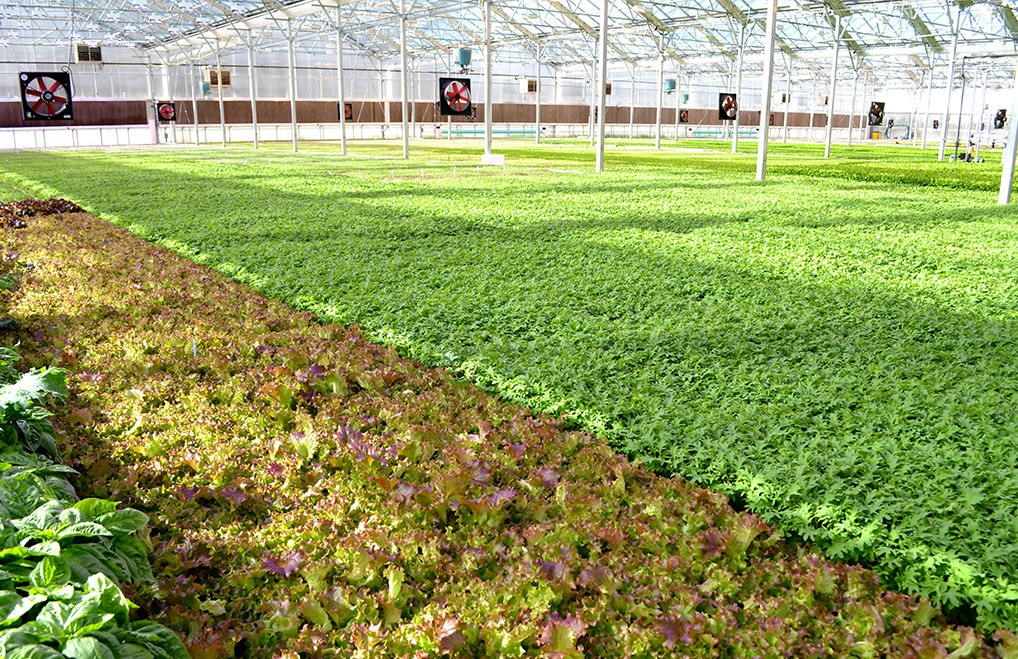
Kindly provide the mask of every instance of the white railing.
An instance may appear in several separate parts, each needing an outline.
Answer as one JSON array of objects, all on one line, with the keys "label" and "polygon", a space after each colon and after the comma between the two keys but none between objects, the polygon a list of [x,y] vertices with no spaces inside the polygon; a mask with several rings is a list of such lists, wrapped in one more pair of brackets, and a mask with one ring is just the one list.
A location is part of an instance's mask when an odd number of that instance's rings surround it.
[{"label": "white railing", "polygon": [[[53,148],[83,148],[149,146],[155,143],[184,145],[195,144],[195,127],[160,125],[156,131],[149,125],[99,126],[0,128],[0,150],[29,150]],[[347,138],[352,140],[401,138],[401,124],[365,124],[349,123],[347,127]],[[338,123],[302,124],[298,126],[298,141],[339,141],[341,128]],[[637,138],[654,138],[656,126],[647,124],[609,124],[606,128],[607,136],[614,139]],[[542,138],[556,139],[588,137],[588,124],[542,124]],[[533,141],[535,126],[532,122],[493,125],[494,137]],[[720,139],[723,134],[721,126],[679,124],[678,138]],[[259,124],[258,139],[265,142],[292,142],[291,124]],[[449,125],[445,122],[433,123],[415,124],[413,137],[428,139],[449,139]],[[252,126],[245,124],[231,124],[226,126],[227,143],[251,143],[254,135]],[[789,127],[789,140],[823,142],[825,128]],[[455,123],[451,125],[453,138],[483,138],[484,123]],[[219,124],[199,125],[197,131],[200,144],[213,146],[223,143]],[[662,140],[673,140],[677,137],[675,124],[663,124]],[[849,129],[837,128],[833,131],[834,144],[845,144]],[[739,137],[753,139],[757,131],[756,126],[742,126]],[[773,126],[770,133],[771,142],[780,142],[783,138],[783,127]],[[869,142],[869,130],[864,141],[863,133],[856,127],[852,143]],[[927,144],[938,142],[940,131],[930,131]],[[911,143],[902,132],[901,142]],[[984,132],[984,144],[989,144],[989,138]],[[880,129],[881,138],[876,142],[886,142]]]},{"label": "white railing", "polygon": [[131,125],[129,126],[96,126],[0,128],[0,150],[29,150],[51,148],[72,148],[149,145],[153,143],[151,129],[146,125]]}]

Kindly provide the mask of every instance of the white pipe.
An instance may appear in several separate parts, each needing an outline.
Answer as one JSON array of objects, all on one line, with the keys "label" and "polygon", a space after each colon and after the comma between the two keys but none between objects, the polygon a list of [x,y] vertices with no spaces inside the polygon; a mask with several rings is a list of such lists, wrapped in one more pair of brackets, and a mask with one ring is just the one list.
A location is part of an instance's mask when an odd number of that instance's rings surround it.
[{"label": "white pipe", "polygon": [[[859,75],[857,71],[853,79],[852,91],[847,136],[847,146],[852,146],[852,137],[854,130],[854,123]],[[860,114],[860,120],[868,113],[864,112]]]},{"label": "white pipe", "polygon": [[410,109],[410,135],[415,137],[417,135],[416,122],[416,108],[417,86],[417,82],[416,78],[419,77],[420,63],[418,61],[418,72],[416,76],[412,69],[412,63],[410,69],[409,87],[410,91],[409,95]]},{"label": "white pipe", "polygon": [[868,126],[868,109],[865,104],[866,100],[872,96],[869,92],[875,92],[875,85],[865,84],[863,90],[863,103],[859,118],[859,126],[860,136],[859,138],[860,142],[864,142],[866,138],[866,134]]},{"label": "white pipe", "polygon": [[983,129],[983,118],[985,110],[985,103],[987,84],[988,71],[984,69],[983,74],[981,99],[979,105],[979,127],[976,142],[976,150],[975,155],[978,160],[979,156]]},{"label": "white pipe", "polygon": [[922,130],[921,146],[921,150],[925,150],[927,139],[927,132],[929,124],[929,118],[933,93],[934,75],[934,69],[932,66],[929,72],[930,78],[927,93],[927,102],[924,114],[924,118]]},{"label": "white pipe", "polygon": [[833,122],[838,65],[840,49],[841,31],[841,18],[839,14],[836,17],[834,51],[832,59],[830,93],[828,99],[828,107],[825,138],[825,158],[830,158],[833,126]]},{"label": "white pipe", "polygon": [[[972,104],[968,119],[966,130],[965,132],[966,136],[966,154],[968,154],[967,147],[969,142],[973,136],[973,122],[976,111],[976,94],[974,89],[972,95]],[[976,83],[976,79],[973,75],[973,82]]]},{"label": "white pipe", "polygon": [[[541,79],[541,67],[539,55],[535,52],[536,74],[536,98],[535,121],[535,144],[540,144],[541,132],[541,94],[542,90]],[[540,45],[536,46],[539,52]]]},{"label": "white pipe", "polygon": [[146,64],[147,78],[147,88],[146,117],[150,135],[150,140],[152,144],[158,144],[158,129],[157,125],[158,121],[157,108],[155,96],[152,65],[149,57]]},{"label": "white pipe", "polygon": [[948,124],[950,113],[950,106],[954,77],[961,17],[961,7],[959,6],[953,26],[952,46],[949,63],[949,68],[947,78],[947,92],[941,124],[942,131],[938,155],[938,162],[944,162],[945,156],[948,133]]},{"label": "white pipe", "polygon": [[599,173],[604,171],[605,143],[606,102],[608,39],[608,22],[609,0],[603,0],[600,31],[600,63],[600,70],[598,78],[598,93],[599,98],[598,105],[599,109],[598,116],[598,138],[595,170]]},{"label": "white pipe", "polygon": [[629,121],[629,138],[633,140],[634,134],[634,125],[635,113],[636,95],[635,70],[631,70],[631,74],[630,83],[631,99]]},{"label": "white pipe", "polygon": [[192,61],[190,64],[190,76],[193,118],[193,123],[195,134],[195,146],[201,146],[198,125],[197,87],[197,83],[195,75],[194,65]]},{"label": "white pipe", "polygon": [[662,112],[663,102],[663,93],[664,55],[663,48],[659,45],[658,77],[657,94],[656,117],[655,149],[661,149]]},{"label": "white pipe", "polygon": [[778,0],[770,0],[768,10],[766,32],[763,70],[764,74],[762,91],[763,97],[763,105],[761,109],[757,161],[756,180],[765,181],[769,130],[769,118],[773,89],[774,48],[776,31],[777,11]]},{"label": "white pipe", "polygon": [[675,104],[675,130],[674,141],[677,142],[679,134],[680,115],[681,103],[681,84],[682,68],[681,64],[678,63],[676,75],[676,86],[675,95],[676,99]]},{"label": "white pipe", "polygon": [[485,103],[484,107],[485,115],[485,155],[490,156],[492,151],[492,127],[493,119],[492,114],[493,110],[492,97],[492,48],[491,25],[491,0],[484,0],[484,28],[485,50]]},{"label": "white pipe", "polygon": [[248,65],[250,85],[252,122],[253,134],[253,148],[258,149],[258,130],[257,107],[256,101],[257,97],[255,71],[255,51],[253,34],[249,31],[248,38]]},{"label": "white pipe", "polygon": [[812,81],[810,97],[808,101],[808,106],[809,110],[808,117],[808,125],[806,131],[806,141],[808,142],[812,139],[813,120],[815,112],[816,100],[816,78],[814,77]]},{"label": "white pipe", "polygon": [[346,127],[345,110],[344,68],[343,57],[343,33],[342,28],[341,5],[337,4],[336,10],[337,66],[337,77],[340,117],[341,155],[347,155]]},{"label": "white pipe", "polygon": [[216,61],[217,75],[218,101],[222,142],[223,147],[227,147],[227,139],[225,121],[225,114],[223,96],[223,84],[221,62],[220,56],[221,52],[221,46],[217,41],[216,48]]},{"label": "white pipe", "polygon": [[1002,157],[1003,170],[997,204],[1004,205],[1010,202],[1014,178],[1016,153],[1018,153],[1018,115],[1018,83],[1018,69],[1016,69],[1016,78],[1013,82],[1011,116],[1008,120],[1007,144]]},{"label": "white pipe", "polygon": [[298,139],[296,109],[296,76],[295,31],[292,24],[292,19],[287,19],[288,56],[289,89],[291,117],[292,141],[292,149],[295,153],[298,149]]},{"label": "white pipe", "polygon": [[405,0],[401,0],[400,28],[401,85],[401,115],[402,137],[402,159],[409,159],[409,120],[408,101],[409,91],[408,87],[409,81],[407,45],[407,20],[405,4]]},{"label": "white pipe", "polygon": [[786,97],[785,110],[783,118],[783,128],[782,143],[787,143],[789,130],[788,129],[788,121],[791,108],[791,102],[792,80],[791,82],[792,71],[791,60],[789,59],[787,63],[788,64],[786,76]]},{"label": "white pipe", "polygon": [[[733,123],[734,130],[731,150],[732,154],[736,154],[738,149],[739,129],[743,101],[742,92],[745,34],[745,24],[740,29],[740,37],[737,64],[736,91],[736,114]],[[765,78],[768,77],[765,70]],[[769,108],[769,101],[767,105]]]}]

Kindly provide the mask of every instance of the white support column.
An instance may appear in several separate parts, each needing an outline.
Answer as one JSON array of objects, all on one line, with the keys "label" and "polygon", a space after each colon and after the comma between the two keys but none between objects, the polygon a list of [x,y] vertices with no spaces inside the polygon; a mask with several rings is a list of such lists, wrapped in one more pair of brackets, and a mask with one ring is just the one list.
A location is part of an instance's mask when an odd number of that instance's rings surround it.
[{"label": "white support column", "polygon": [[674,120],[675,130],[674,141],[678,141],[680,125],[681,95],[682,86],[681,82],[682,72],[682,68],[681,64],[677,64],[676,74],[675,105],[675,115]]},{"label": "white support column", "polygon": [[590,98],[588,112],[588,131],[589,145],[594,148],[596,144],[595,136],[596,126],[595,116],[597,113],[597,100],[599,96],[597,92],[597,57],[592,58],[590,73]]},{"label": "white support column", "polygon": [[[976,116],[977,98],[976,89],[973,89],[971,94],[972,102],[971,110],[969,114],[967,125],[965,133],[966,137],[966,154],[968,153],[967,148],[968,143],[974,135],[973,132],[973,125],[975,114]],[[972,76],[973,83],[978,85],[976,76]]]},{"label": "white support column", "polygon": [[195,146],[201,146],[200,140],[198,118],[197,93],[198,82],[195,76],[195,71],[193,61],[189,65],[189,76],[191,87],[191,95],[193,119],[193,125],[195,142]]},{"label": "white support column", "polygon": [[760,120],[756,177],[757,181],[764,181],[766,177],[766,169],[769,129],[769,117],[773,92],[774,47],[775,43],[778,0],[769,0],[764,47],[762,103]]},{"label": "white support column", "polygon": [[956,12],[953,24],[953,31],[952,42],[947,79],[947,83],[946,98],[941,123],[941,136],[938,157],[938,162],[944,162],[945,156],[948,133],[948,123],[950,115],[950,104],[954,79],[958,40],[959,36],[962,11],[960,5]]},{"label": "white support column", "polygon": [[[732,154],[736,154],[738,149],[740,119],[742,110],[743,101],[742,90],[745,37],[746,28],[744,24],[740,29],[739,45],[736,72],[736,114],[733,123],[733,137],[731,150]],[[763,76],[768,77],[766,70]],[[767,101],[767,107],[771,106]],[[773,71],[769,76],[772,77]]]},{"label": "white support column", "polygon": [[599,73],[597,77],[598,83],[598,121],[597,132],[598,136],[595,171],[599,173],[604,172],[605,144],[606,102],[608,39],[608,22],[609,0],[602,0],[602,7],[599,43],[600,48],[599,57]]},{"label": "white support column", "polygon": [[[410,69],[409,89],[410,119],[410,134],[413,138],[417,136],[416,117],[416,107],[417,87],[415,78],[415,74],[413,70],[413,65],[411,62]],[[419,73],[420,64],[418,61],[418,71]]]},{"label": "white support column", "polygon": [[655,146],[656,150],[661,148],[662,114],[663,103],[664,57],[663,46],[659,44],[659,59],[658,63],[656,117]]},{"label": "white support column", "polygon": [[841,17],[837,14],[835,24],[835,34],[834,51],[832,61],[830,90],[828,100],[827,122],[825,136],[825,158],[830,158],[832,138],[834,109],[835,105],[835,95],[837,83],[837,77],[840,48],[840,43],[842,34],[841,27]]},{"label": "white support column", "polygon": [[929,83],[927,91],[927,100],[922,129],[921,144],[921,150],[925,150],[927,139],[927,132],[929,124],[929,118],[933,93],[934,75],[934,68],[931,66],[929,73]]},{"label": "white support column", "polygon": [[813,121],[816,103],[816,90],[817,88],[815,76],[812,80],[811,91],[808,101],[808,122],[806,130],[806,140],[808,143],[812,139]]},{"label": "white support column", "polygon": [[983,129],[983,120],[985,109],[985,103],[987,84],[988,70],[984,69],[982,79],[982,86],[981,99],[978,106],[978,130],[976,140],[976,150],[975,155],[978,160],[979,156]]},{"label": "white support column", "polygon": [[151,58],[147,58],[146,63],[147,96],[146,105],[146,117],[150,135],[150,144],[158,144],[158,131],[157,124],[158,120],[156,110],[156,101],[154,87],[153,70]]},{"label": "white support column", "polygon": [[293,26],[292,19],[287,19],[286,23],[287,29],[288,53],[288,80],[291,120],[292,142],[292,151],[298,152],[298,137],[296,103],[296,59],[295,46],[296,32]]},{"label": "white support column", "polygon": [[540,45],[535,43],[536,86],[535,129],[535,144],[540,144],[541,132],[541,95],[542,91],[540,53]]},{"label": "white support column", "polygon": [[[847,136],[847,146],[852,146],[852,137],[854,130],[854,124],[859,75],[857,71],[853,79],[852,91]],[[860,119],[867,113],[863,112],[860,116]]]},{"label": "white support column", "polygon": [[914,101],[913,104],[913,111],[910,123],[910,127],[912,143],[913,148],[917,145],[918,133],[919,103],[922,87],[926,77],[926,72],[925,69],[922,73],[920,81],[916,88]]},{"label": "white support column", "polygon": [[217,40],[216,47],[217,88],[218,105],[219,109],[221,134],[222,142],[224,149],[227,145],[227,141],[223,95],[222,73],[221,62],[221,45]]},{"label": "white support column", "polygon": [[865,141],[868,128],[868,108],[865,104],[867,99],[870,99],[875,92],[875,85],[868,83],[864,85],[862,110],[860,112],[858,128],[860,132],[859,140],[861,143]]},{"label": "white support column", "polygon": [[629,121],[629,139],[634,139],[634,123],[635,115],[636,95],[635,68],[631,72],[630,85],[631,97]]},{"label": "white support column", "polygon": [[[177,77],[179,77],[179,69],[172,67],[167,59],[163,66],[164,72],[165,96],[170,103],[176,103],[175,92],[175,82]],[[169,125],[169,133],[172,143],[176,144],[178,131],[176,119]],[[72,136],[75,137],[75,146],[77,146],[76,141],[76,136],[72,131]]]},{"label": "white support column", "polygon": [[493,119],[492,114],[493,110],[492,95],[493,86],[492,81],[492,48],[491,25],[491,0],[484,0],[484,28],[485,50],[485,103],[484,107],[485,117],[485,155],[490,157],[492,149],[492,133]]},{"label": "white support column", "polygon": [[[1012,189],[1014,181],[1016,153],[1018,153],[1018,115],[1018,84],[1013,81],[1011,111],[1007,121],[1007,143],[1002,156],[1002,175],[997,204],[1004,205],[1010,202]],[[1016,71],[1016,81],[1018,81],[1018,71]]]},{"label": "white support column", "polygon": [[341,155],[347,155],[346,127],[345,110],[345,94],[343,52],[343,44],[344,40],[342,26],[341,5],[337,4],[336,11],[336,26],[337,32],[336,37],[337,59],[337,77],[339,104],[341,149]]},{"label": "white support column", "polygon": [[792,67],[791,58],[789,57],[787,62],[786,81],[786,101],[783,116],[783,126],[782,143],[787,143],[788,139],[788,122],[791,111],[792,71]]},{"label": "white support column", "polygon": [[255,44],[253,35],[249,29],[247,42],[248,50],[248,65],[251,102],[252,127],[253,131],[253,148],[258,149],[258,129],[257,106],[257,88],[255,72]]},{"label": "white support column", "polygon": [[401,115],[402,137],[402,159],[409,159],[409,110],[408,106],[409,88],[409,74],[407,44],[407,22],[405,0],[402,0],[400,18],[400,46],[401,68]]}]

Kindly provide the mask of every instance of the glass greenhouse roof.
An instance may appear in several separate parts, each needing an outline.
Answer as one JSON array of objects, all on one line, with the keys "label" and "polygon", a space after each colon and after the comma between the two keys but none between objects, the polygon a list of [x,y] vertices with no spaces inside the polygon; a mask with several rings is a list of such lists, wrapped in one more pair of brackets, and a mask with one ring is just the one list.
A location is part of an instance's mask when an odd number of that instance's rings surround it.
[{"label": "glass greenhouse roof", "polygon": [[[338,19],[342,25],[344,48],[383,61],[399,56],[399,15],[408,16],[408,47],[412,58],[433,58],[454,63],[456,48],[474,48],[476,60],[483,55],[483,2],[477,0],[20,0],[0,3],[0,45],[22,46],[84,44],[135,47],[146,51],[156,60],[178,60],[243,46],[252,39],[262,50],[283,49],[290,26],[301,49],[335,49]],[[1018,21],[1011,1],[951,3],[929,0],[869,2],[846,0],[780,0],[777,31],[779,70],[790,66],[794,76],[817,77],[827,70],[837,28],[852,69],[883,83],[917,85],[928,70],[946,63],[957,22],[960,57],[989,72],[991,86],[1009,86],[1014,75]],[[692,74],[730,71],[742,44],[749,72],[759,65],[763,48],[765,0],[609,0],[609,61],[614,70],[653,67],[661,56]],[[492,0],[493,58],[499,62],[542,62],[556,66],[590,66],[595,58],[602,0]]]}]

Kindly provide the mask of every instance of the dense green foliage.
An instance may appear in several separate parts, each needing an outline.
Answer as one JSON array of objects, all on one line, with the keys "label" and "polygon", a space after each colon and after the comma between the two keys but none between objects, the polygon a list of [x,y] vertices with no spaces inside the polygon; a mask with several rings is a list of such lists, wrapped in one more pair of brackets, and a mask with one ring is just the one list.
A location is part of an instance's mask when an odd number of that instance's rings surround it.
[{"label": "dense green foliage", "polygon": [[53,461],[57,453],[48,412],[43,405],[49,398],[67,396],[65,373],[62,369],[35,370],[16,378],[11,378],[11,363],[20,357],[10,349],[2,349],[0,358],[7,383],[0,387],[0,431],[6,444],[0,455],[0,650],[4,657],[19,659],[187,659],[187,654],[179,639],[167,627],[151,622],[129,622],[131,604],[123,595],[118,584],[154,581],[143,542],[135,536],[148,523],[148,516],[132,508],[118,509],[114,502],[93,498],[78,500],[66,477],[77,472]]},{"label": "dense green foliage", "polygon": [[[130,608],[134,608],[121,591],[120,584],[140,585],[154,581],[144,541],[139,537],[149,518],[136,509],[118,507],[114,501],[92,498],[79,500],[68,478],[78,474],[75,470],[60,463],[57,436],[47,404],[68,397],[66,370],[59,368],[32,369],[23,375],[14,366],[22,357],[15,348],[0,347],[0,656],[17,659],[189,659],[180,639],[166,627],[149,621],[130,622]],[[33,265],[19,260],[17,231],[25,228],[29,217],[81,210],[65,200],[0,203],[0,243],[6,291],[16,290]],[[5,319],[12,296],[0,292],[0,308]],[[4,323],[4,329],[16,329],[17,323]]]},{"label": "dense green foliage", "polygon": [[[327,320],[361,323],[373,335],[426,362],[453,367],[511,399],[554,413],[564,412],[660,472],[682,474],[734,497],[768,521],[815,542],[833,557],[865,562],[898,588],[923,593],[989,626],[1018,623],[1018,533],[1011,512],[1018,497],[1016,384],[1018,287],[1012,210],[997,208],[985,188],[999,171],[990,164],[939,164],[899,146],[829,163],[794,155],[772,158],[772,178],[765,187],[751,182],[753,159],[698,152],[662,154],[626,147],[611,152],[608,173],[597,177],[550,171],[588,168],[589,151],[554,145],[523,161],[531,148],[507,149],[510,175],[451,164],[468,149],[433,144],[423,161],[409,162],[309,154],[209,150],[154,154],[7,154],[5,182],[43,195],[63,195]],[[924,185],[886,183],[904,178]]]},{"label": "dense green foliage", "polygon": [[514,406],[366,340],[358,329],[325,325],[102,221],[81,215],[33,221],[24,233],[23,253],[40,264],[15,309],[20,319],[42,316],[50,320],[22,336],[25,355],[39,366],[65,366],[72,371],[72,396],[55,423],[87,490],[123,499],[151,514],[157,592],[132,596],[154,617],[182,631],[194,659],[231,657],[581,657],[899,657],[917,659],[1016,656],[1018,637],[1000,629],[996,649],[987,648],[978,630],[947,627],[926,599],[885,592],[873,573],[793,547],[755,516],[733,511],[722,497],[677,478],[663,479],[613,453],[605,442]]}]

